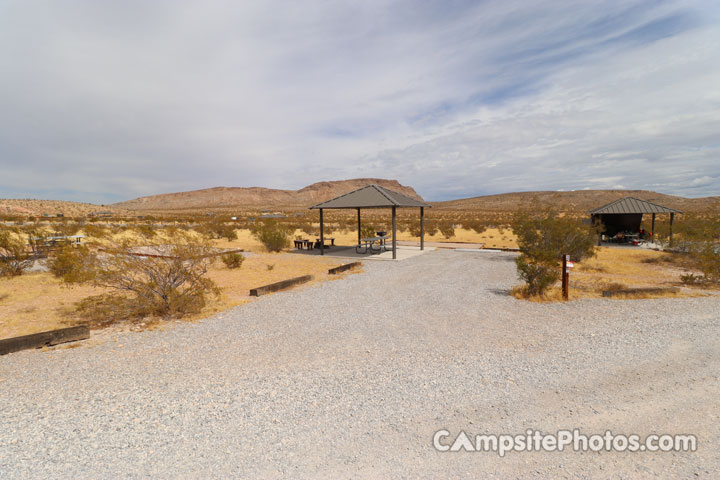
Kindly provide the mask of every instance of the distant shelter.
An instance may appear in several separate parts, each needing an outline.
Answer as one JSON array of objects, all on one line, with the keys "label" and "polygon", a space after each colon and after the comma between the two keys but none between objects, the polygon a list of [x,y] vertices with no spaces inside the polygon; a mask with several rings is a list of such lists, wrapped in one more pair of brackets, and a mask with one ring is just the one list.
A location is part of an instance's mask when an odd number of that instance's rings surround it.
[{"label": "distant shelter", "polygon": [[632,197],[626,197],[595,209],[588,212],[593,222],[598,222],[604,227],[604,235],[608,238],[615,238],[619,235],[629,234],[635,234],[641,231],[643,214],[652,214],[651,228],[647,235],[654,240],[655,236],[656,214],[669,214],[669,239],[672,243],[674,216],[681,213],[681,211]]}]

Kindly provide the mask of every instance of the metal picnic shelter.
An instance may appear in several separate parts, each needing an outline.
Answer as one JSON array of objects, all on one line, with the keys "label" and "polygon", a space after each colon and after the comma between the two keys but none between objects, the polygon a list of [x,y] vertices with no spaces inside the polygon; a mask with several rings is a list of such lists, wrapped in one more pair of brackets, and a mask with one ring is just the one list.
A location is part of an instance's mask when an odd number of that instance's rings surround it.
[{"label": "metal picnic shelter", "polygon": [[587,212],[591,215],[591,221],[600,221],[605,227],[610,235],[625,229],[636,230],[640,227],[642,220],[643,214],[652,214],[651,229],[652,238],[655,239],[655,222],[657,214],[669,214],[670,218],[669,227],[669,239],[672,244],[673,232],[673,226],[675,214],[681,214],[682,211],[660,205],[644,200],[639,199],[632,197],[625,197]]},{"label": "metal picnic shelter", "polygon": [[420,208],[420,249],[424,251],[424,208],[431,208],[431,205],[375,184],[371,184],[322,203],[315,205],[309,208],[319,210],[320,224],[320,253],[324,256],[324,230],[323,209],[356,209],[358,224],[358,245],[362,244],[361,231],[361,209],[368,209],[391,208],[392,212],[392,258],[397,259],[397,231],[396,208]]}]

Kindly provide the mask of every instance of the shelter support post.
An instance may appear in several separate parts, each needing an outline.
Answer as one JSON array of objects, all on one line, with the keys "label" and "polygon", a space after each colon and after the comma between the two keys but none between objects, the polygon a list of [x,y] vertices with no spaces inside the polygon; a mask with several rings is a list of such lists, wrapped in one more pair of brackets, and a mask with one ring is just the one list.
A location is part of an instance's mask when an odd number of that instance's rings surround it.
[{"label": "shelter support post", "polygon": [[361,209],[357,207],[357,227],[358,233],[357,231],[358,239],[358,246],[362,245],[361,236]]},{"label": "shelter support post", "polygon": [[674,212],[673,212],[671,213],[670,214],[670,221],[669,238],[669,242],[670,246],[672,246],[673,240],[673,230],[674,216]]},{"label": "shelter support post", "polygon": [[321,255],[324,255],[324,229],[323,212],[323,208],[319,209],[320,223],[320,251]]},{"label": "shelter support post", "polygon": [[651,233],[651,238],[654,243],[655,241],[655,226],[656,214],[654,213],[652,214]]},{"label": "shelter support post", "polygon": [[424,207],[420,207],[420,249],[424,251]]},{"label": "shelter support post", "polygon": [[397,246],[397,227],[396,212],[396,208],[394,205],[392,208],[392,232],[393,230],[392,245],[393,259],[397,258],[396,252]]}]

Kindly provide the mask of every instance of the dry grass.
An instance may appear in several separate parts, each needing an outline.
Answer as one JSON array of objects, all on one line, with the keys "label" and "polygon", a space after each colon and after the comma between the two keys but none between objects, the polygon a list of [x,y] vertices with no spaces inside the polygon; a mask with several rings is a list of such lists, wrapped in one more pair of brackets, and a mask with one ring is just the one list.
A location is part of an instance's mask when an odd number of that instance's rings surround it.
[{"label": "dry grass", "polygon": [[[681,286],[680,275],[686,272],[684,266],[685,260],[681,255],[644,249],[601,247],[597,249],[597,257],[578,263],[570,275],[571,293],[572,298],[596,298],[601,297],[604,290],[616,290],[630,288],[653,287],[676,287]],[[677,293],[670,292],[634,294],[616,298],[647,298],[695,296],[693,292],[682,291]]]},{"label": "dry grass", "polygon": [[[222,294],[218,300],[211,300],[206,308],[198,318],[230,308],[251,301],[249,294],[249,289],[291,278],[304,275],[314,275],[314,280],[296,288],[303,288],[318,282],[333,280],[344,275],[328,275],[327,270],[343,263],[335,259],[286,253],[266,254],[256,254],[247,258],[239,269],[228,269],[220,261],[216,262],[210,272],[209,277],[220,287]],[[272,269],[268,269],[267,265],[274,265]],[[356,269],[351,273],[357,273]]]},{"label": "dry grass", "polygon": [[5,297],[0,304],[0,338],[6,338],[66,327],[69,321],[62,311],[84,298],[103,293],[102,289],[86,286],[66,287],[49,273],[32,273],[9,279],[0,279],[0,297]]},{"label": "dry grass", "polygon": [[[67,287],[49,273],[33,273],[9,279],[0,279],[0,338],[7,338],[65,327],[78,322],[67,313],[72,311],[75,303],[90,296],[102,294],[107,290],[84,285]],[[297,276],[310,274],[315,276],[314,281],[295,288],[303,288],[314,283],[342,278],[346,275],[362,271],[357,268],[342,275],[328,275],[327,270],[342,263],[336,259],[280,253],[276,254],[257,254],[247,258],[240,269],[229,269],[218,259],[211,269],[209,275],[221,290],[221,296],[217,299],[210,298],[202,312],[188,319],[199,319],[250,301],[249,289]],[[148,321],[147,326],[157,326],[157,322]],[[273,270],[268,270],[267,264],[274,264]]]},{"label": "dry grass", "polygon": [[[426,235],[425,240],[429,242],[450,242],[473,243],[484,243],[486,248],[517,248],[517,239],[510,229],[506,229],[501,232],[497,229],[489,229],[479,235],[476,231],[459,228],[455,228],[455,235],[448,239],[439,232],[434,235]],[[224,240],[214,240],[213,245],[220,248],[230,248],[262,253],[267,251],[263,246],[247,229],[237,229],[238,239],[231,241]],[[357,245],[357,230],[337,230],[326,234],[327,238],[335,238],[336,245]],[[408,231],[398,233],[398,241],[419,241],[419,237],[412,236]],[[292,234],[291,238],[299,237],[314,240],[317,236],[308,234],[298,229]]]},{"label": "dry grass", "polygon": [[[569,295],[570,299],[587,298],[602,298],[602,292],[608,290],[619,290],[632,288],[655,287],[665,288],[682,286],[680,275],[686,272],[687,260],[681,255],[643,249],[600,247],[595,257],[576,264],[570,275],[570,286]],[[560,286],[554,286],[543,296],[529,296],[523,286],[517,286],[510,292],[515,298],[538,302],[553,302],[562,301],[562,292]],[[646,293],[636,293],[610,298],[617,299],[665,298],[668,297],[689,297],[703,295],[703,293],[684,290],[677,292],[670,291]]]}]

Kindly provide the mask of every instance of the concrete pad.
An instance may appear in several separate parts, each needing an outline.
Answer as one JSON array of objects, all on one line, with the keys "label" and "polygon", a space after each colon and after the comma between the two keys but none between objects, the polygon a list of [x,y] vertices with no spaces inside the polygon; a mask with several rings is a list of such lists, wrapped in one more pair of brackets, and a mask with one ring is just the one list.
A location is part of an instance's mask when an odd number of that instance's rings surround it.
[{"label": "concrete pad", "polygon": [[[332,258],[346,258],[356,260],[368,260],[393,261],[392,254],[392,250],[384,251],[380,253],[365,253],[363,254],[357,253],[354,246],[336,246],[325,250],[325,256]],[[396,261],[418,256],[430,251],[434,251],[436,248],[426,246],[424,250],[420,250],[420,247],[406,246],[397,246],[397,257]],[[291,253],[306,255],[320,255],[319,249],[311,250],[292,250]]]},{"label": "concrete pad", "polygon": [[[450,249],[481,249],[484,247],[484,243],[451,242],[439,242],[425,241],[425,247],[430,247]],[[397,244],[404,246],[415,246],[419,247],[420,243],[419,241],[412,241],[398,240]]]}]

